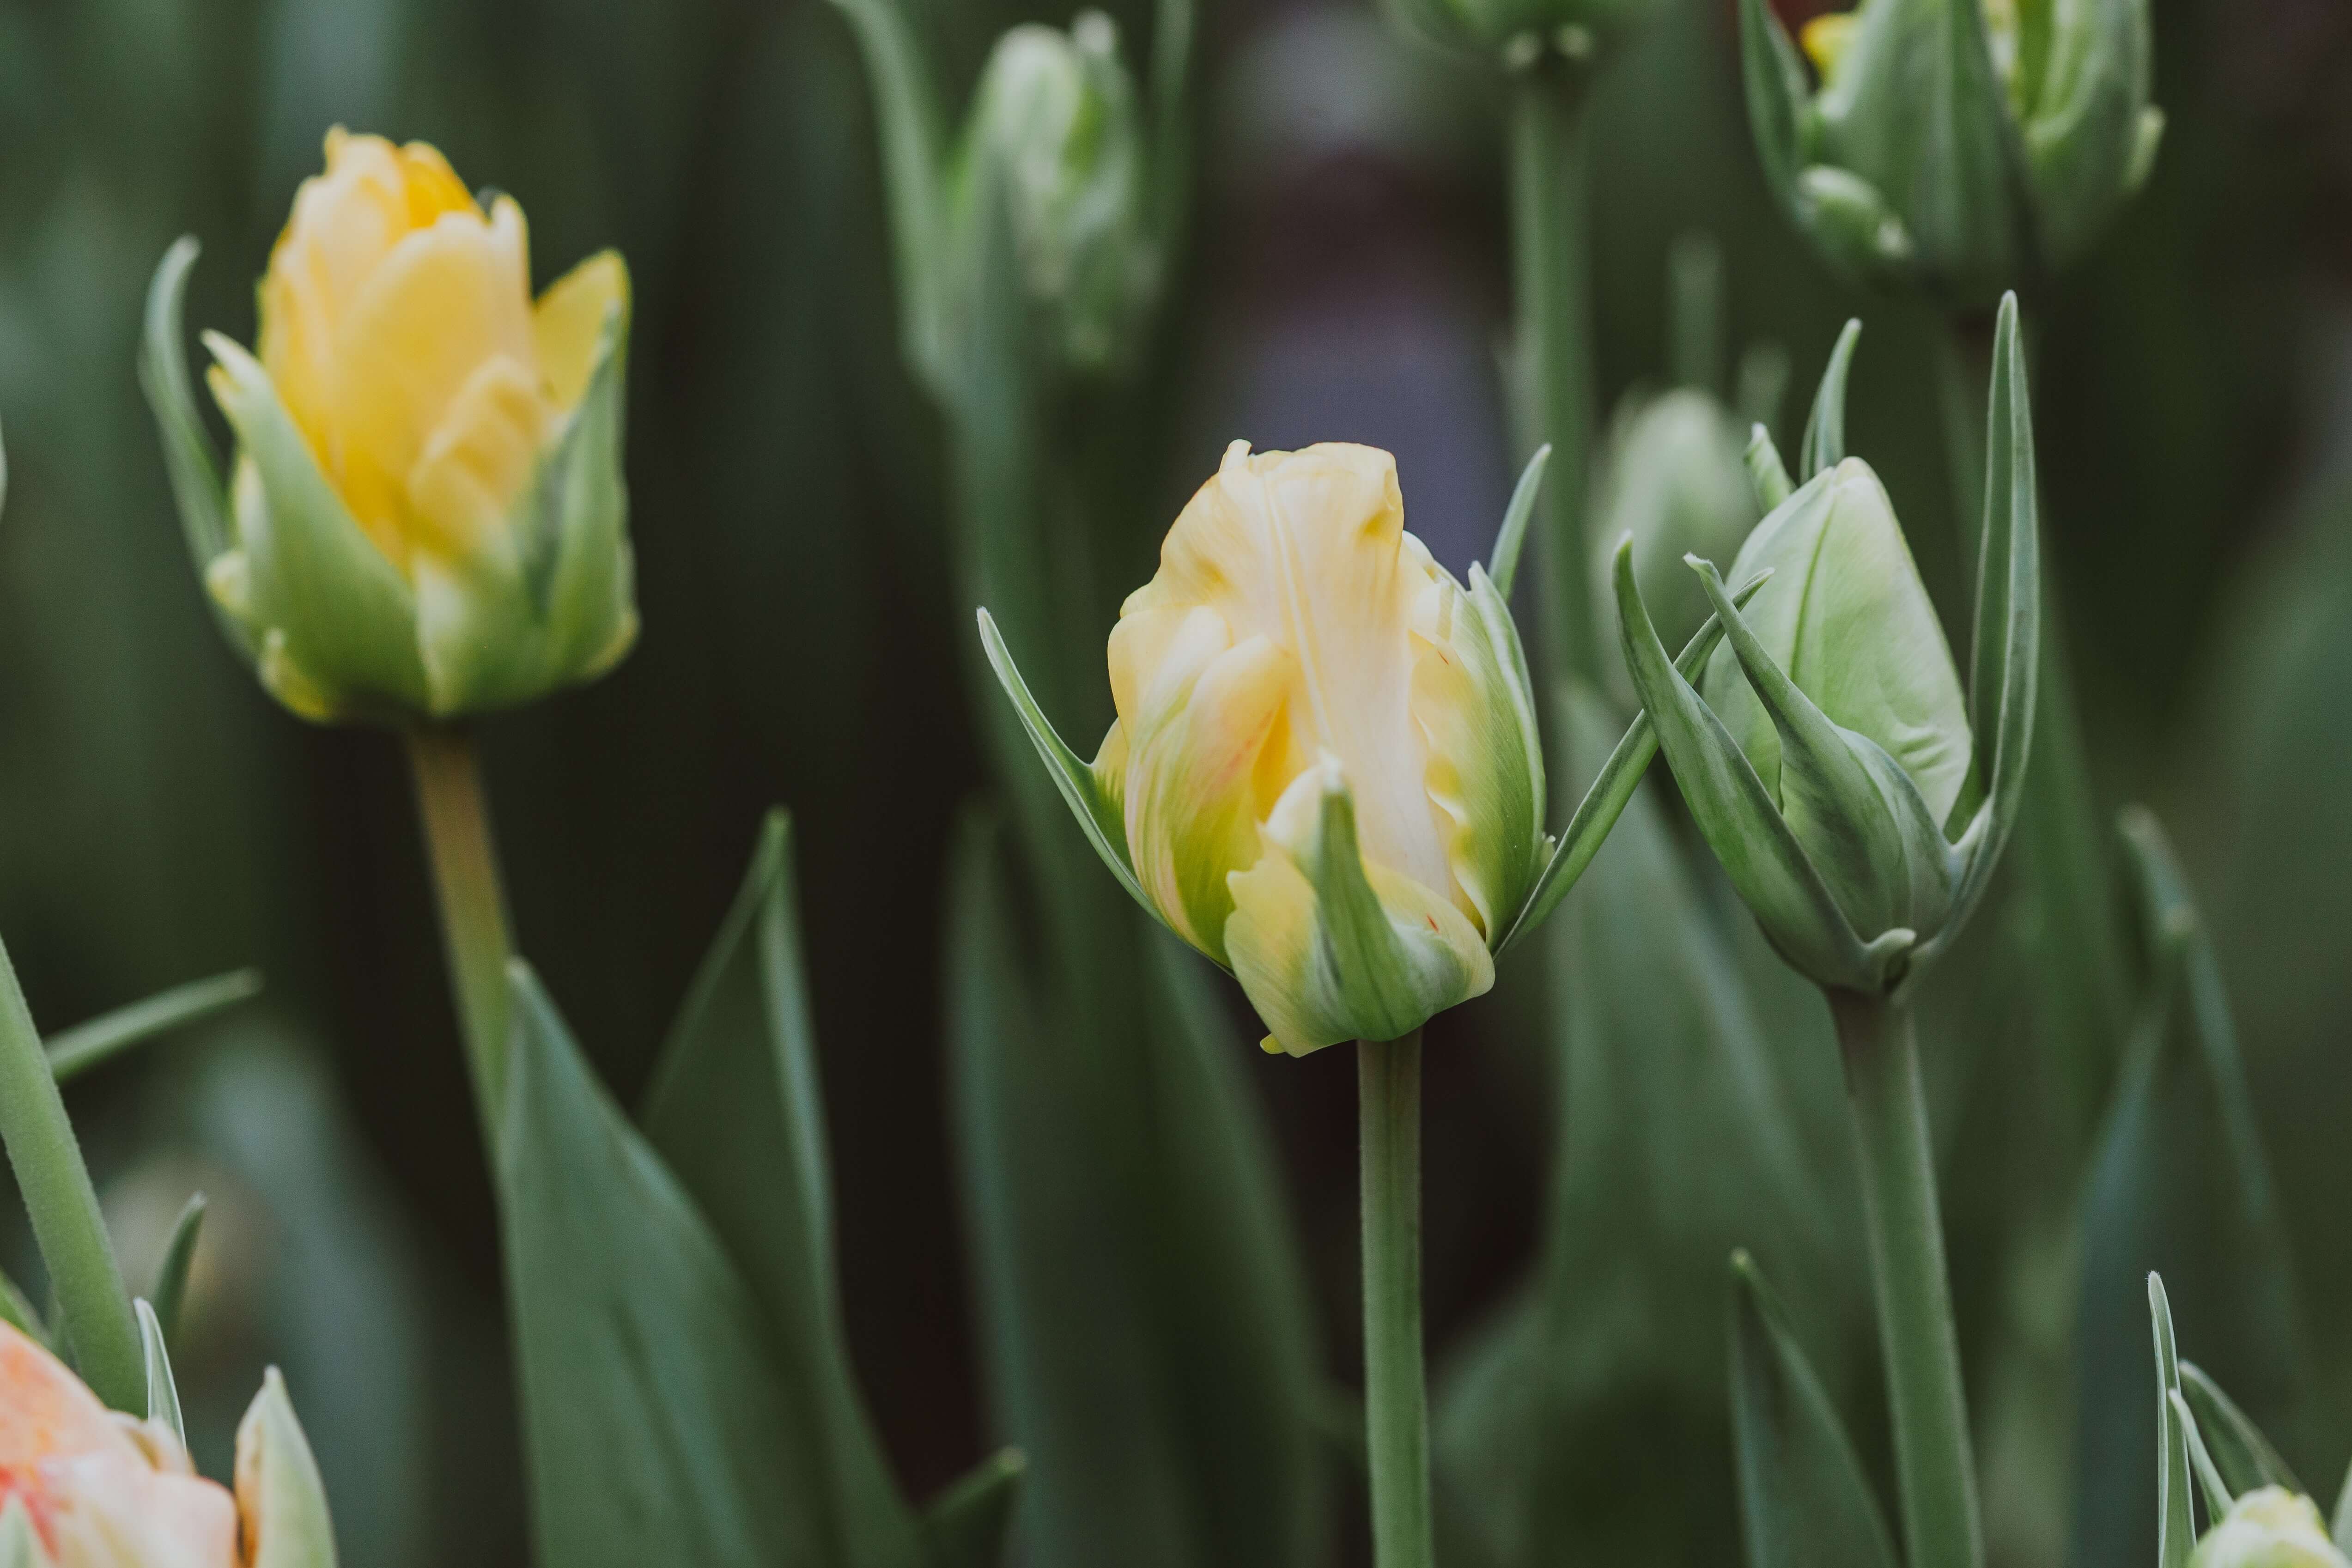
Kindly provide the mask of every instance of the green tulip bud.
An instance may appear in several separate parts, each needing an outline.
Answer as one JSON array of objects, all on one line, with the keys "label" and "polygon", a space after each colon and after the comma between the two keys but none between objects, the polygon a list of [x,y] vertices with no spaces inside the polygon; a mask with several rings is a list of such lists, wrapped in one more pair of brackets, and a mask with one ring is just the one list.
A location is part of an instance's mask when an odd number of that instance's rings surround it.
[{"label": "green tulip bud", "polygon": [[[1955,666],[1884,488],[1866,463],[1843,457],[1843,382],[1853,329],[1832,358],[1806,440],[1811,477],[1773,509],[1742,548],[1735,572],[1743,580],[1772,574],[1743,615],[1710,563],[1690,561],[1726,634],[1698,690],[1669,665],[1638,585],[1630,539],[1618,547],[1614,574],[1627,666],[1699,827],[1780,953],[1820,985],[1867,993],[1893,991],[1948,944],[1979,897],[2013,819],[2031,724],[2038,596],[2031,429],[2012,298],[2004,301],[1998,327],[1986,524],[1978,608],[1975,709],[1990,743],[1975,736]],[[1779,458],[1760,441],[1757,468],[1780,490]]]},{"label": "green tulip bud", "polygon": [[1657,11],[1657,0],[1385,0],[1389,9],[1411,30],[1444,47],[1486,58],[1514,71],[1531,68],[1550,57],[1575,64],[1586,63],[1606,44]]},{"label": "green tulip bud", "polygon": [[1923,291],[1951,303],[1981,303],[2002,289],[2068,264],[2084,251],[2150,170],[2164,120],[2149,102],[2151,47],[2147,0],[2061,0],[2021,6],[2011,0],[1864,0],[1853,12],[1815,18],[1802,37],[1820,84],[1810,89],[1800,54],[1763,0],[1742,0],[1742,47],[1750,120],[1769,183],[1797,226],[1835,266],[1868,282]]},{"label": "green tulip bud", "polygon": [[444,719],[526,702],[605,671],[632,646],[637,626],[620,450],[629,282],[617,255],[593,257],[532,300],[521,210],[505,195],[478,204],[434,149],[340,131],[329,134],[326,173],[305,182],[260,286],[260,336],[255,353],[212,332],[210,386],[238,440],[227,491],[188,389],[179,309],[195,244],[184,238],[163,258],[150,292],[142,369],[192,552],[225,630],[274,697],[311,721]]},{"label": "green tulip bud", "polygon": [[[1000,38],[984,68],[962,144],[953,209],[968,265],[981,266],[992,220],[1006,223],[1017,257],[1023,289],[1054,353],[1073,368],[1097,371],[1111,364],[1135,336],[1132,327],[1157,293],[1161,258],[1148,222],[1145,148],[1133,85],[1118,55],[1116,30],[1108,16],[1087,11],[1066,32],[1036,24],[1015,27]],[[1002,205],[1002,219],[990,210],[991,193]]]},{"label": "green tulip bud", "polygon": [[236,1493],[249,1568],[335,1568],[337,1554],[328,1505],[320,1472],[277,1367],[272,1367],[238,1427],[235,1465]]},{"label": "green tulip bud", "polygon": [[2189,1559],[2190,1568],[2347,1568],[2347,1559],[2332,1540],[2313,1500],[2273,1484],[2238,1497],[2222,1520],[2204,1535]]}]

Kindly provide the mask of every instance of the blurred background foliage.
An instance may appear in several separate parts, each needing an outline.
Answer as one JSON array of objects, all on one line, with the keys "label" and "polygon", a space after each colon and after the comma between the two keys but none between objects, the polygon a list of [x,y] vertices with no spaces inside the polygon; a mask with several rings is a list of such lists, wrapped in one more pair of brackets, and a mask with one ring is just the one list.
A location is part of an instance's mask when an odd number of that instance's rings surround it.
[{"label": "blurred background foliage", "polygon": [[[852,1348],[908,1491],[926,1496],[985,1451],[941,1068],[940,917],[954,814],[982,778],[957,663],[971,625],[950,588],[938,420],[900,369],[864,77],[839,15],[815,0],[0,0],[0,405],[12,479],[0,552],[0,921],[46,1027],[196,975],[252,963],[268,975],[264,1002],[83,1081],[71,1095],[135,1273],[192,1185],[213,1200],[181,1373],[199,1454],[215,1471],[258,1362],[283,1363],[327,1473],[350,1564],[520,1563],[525,1551],[492,1220],[399,758],[384,736],[301,728],[268,703],[220,645],[187,570],[131,364],[146,277],[178,233],[204,241],[188,317],[250,341],[252,279],[331,122],[435,141],[465,175],[525,204],[541,280],[606,244],[628,255],[637,284],[628,440],[645,637],[612,679],[484,730],[520,941],[621,1098],[632,1099],[772,802],[795,811]],[[2179,839],[2228,989],[2313,1343],[2305,1443],[2319,1456],[2352,1446],[2344,1121],[2352,1100],[2352,27],[2336,0],[2156,0],[2158,92],[2171,124],[2152,185],[2042,310],[2038,403],[2051,535],[2102,801],[2149,800]],[[1223,0],[1202,16],[1198,216],[1138,418],[1132,516],[1106,577],[1142,582],[1163,524],[1235,435],[1265,447],[1345,437],[1396,451],[1412,528],[1457,571],[1486,547],[1511,478],[1496,354],[1508,299],[1497,131],[1475,81],[1410,50],[1356,4]],[[1949,625],[1965,622],[1925,321],[1830,280],[1769,205],[1748,144],[1728,0],[1677,0],[1603,77],[1595,136],[1595,294],[1602,399],[1667,381],[1666,254],[1678,235],[1708,229],[1726,254],[1731,341],[1780,342],[1806,385],[1846,314],[1866,317],[1850,438],[1885,474]],[[1996,1560],[2054,1563],[2067,1546],[2072,1209],[2093,1128],[1996,994],[1977,994],[1931,1068]],[[1440,1367],[1528,1275],[1548,1213],[1553,1103],[1528,985],[1505,986],[1432,1029],[1428,1137],[1430,1320]],[[1720,1399],[1637,1382],[1569,1456],[1579,1507],[1719,1563],[1736,1549]],[[1337,1053],[1242,1067],[1276,1125],[1339,1383],[1355,1380],[1353,1071]],[[1007,24],[1064,15],[998,0],[914,3],[953,89]],[[1869,1340],[1825,1314],[1813,1349],[1872,1440]],[[1612,1271],[1641,1272],[1654,1216],[1581,1210]],[[1770,975],[1748,925],[1710,885],[1682,888],[1751,978]],[[1722,1278],[1663,1272],[1675,1322],[1719,1322]],[[1808,1005],[1749,981],[1765,1049]],[[1575,920],[1612,921],[1602,891],[1643,874],[1631,865],[1576,892]],[[2185,1295],[2183,1345],[2232,1331]],[[1830,1213],[1828,1253],[1861,1279],[1848,1219]],[[1679,824],[1645,805],[1633,858]],[[1147,5],[1111,5],[1130,41],[1148,34]],[[1843,1152],[1810,1144],[1785,1156],[1843,1172]],[[1988,921],[1979,947],[2034,935]]]}]

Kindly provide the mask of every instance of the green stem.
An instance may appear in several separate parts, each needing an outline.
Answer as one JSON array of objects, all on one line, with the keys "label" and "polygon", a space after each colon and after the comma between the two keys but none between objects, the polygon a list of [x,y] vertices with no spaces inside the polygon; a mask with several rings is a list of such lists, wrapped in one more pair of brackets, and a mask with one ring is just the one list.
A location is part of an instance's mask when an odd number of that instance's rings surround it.
[{"label": "green stem", "polygon": [[1433,1553],[1421,1290],[1421,1035],[1419,1030],[1393,1042],[1360,1042],[1359,1056],[1366,1420],[1375,1568],[1429,1568]]},{"label": "green stem", "polygon": [[1585,117],[1580,78],[1557,60],[1531,70],[1516,83],[1510,147],[1511,214],[1522,436],[1528,450],[1548,441],[1553,449],[1540,504],[1541,622],[1553,668],[1589,679],[1597,668],[1589,550],[1581,530],[1589,478],[1592,393]]},{"label": "green stem", "polygon": [[116,1410],[145,1415],[144,1353],[129,1298],[91,1182],[45,1050],[4,947],[0,949],[0,1137],[26,1203],[34,1234],[58,1299],[62,1329],[80,1374],[100,1398]]},{"label": "green stem", "polygon": [[1937,1205],[1931,1147],[1910,1010],[1881,998],[1832,990],[1828,994],[1843,1057],[1861,1178],[1895,1448],[1899,1490],[1908,1568],[1980,1568],[1982,1554],[1976,1483]]},{"label": "green stem", "polygon": [[508,1037],[509,992],[508,972],[513,943],[478,754],[469,732],[457,727],[418,726],[407,731],[406,741],[441,920],[453,993],[487,1142],[495,1150],[501,1112]]}]

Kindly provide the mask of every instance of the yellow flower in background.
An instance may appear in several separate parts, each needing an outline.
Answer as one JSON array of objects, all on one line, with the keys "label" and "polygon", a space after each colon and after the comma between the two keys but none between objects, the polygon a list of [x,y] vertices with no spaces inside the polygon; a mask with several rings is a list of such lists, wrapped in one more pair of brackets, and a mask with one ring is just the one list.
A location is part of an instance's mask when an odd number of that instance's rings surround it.
[{"label": "yellow flower in background", "polygon": [[2190,1568],[2346,1568],[2347,1557],[2336,1546],[2314,1500],[2273,1484],[2238,1496],[2224,1518],[2206,1533],[2190,1558]]},{"label": "yellow flower in background", "polygon": [[[1543,768],[1524,658],[1504,599],[1477,567],[1465,589],[1406,531],[1393,458],[1374,448],[1342,444],[1255,455],[1238,441],[1170,531],[1154,580],[1129,596],[1108,642],[1109,676],[1118,716],[1083,785],[1064,773],[1064,787],[1113,871],[1178,934],[1237,975],[1270,1032],[1267,1047],[1299,1054],[1346,1039],[1393,1039],[1493,984],[1493,949],[1525,905],[1552,847],[1542,827]],[[1058,749],[989,627],[992,658],[1049,761]]]},{"label": "yellow flower in background", "polygon": [[240,444],[226,497],[186,391],[177,315],[194,242],[184,240],[165,258],[151,292],[143,377],[158,416],[192,549],[227,626],[275,696],[310,719],[447,717],[528,700],[609,668],[630,647],[636,626],[620,459],[620,376],[630,307],[626,268],[609,251],[582,263],[533,300],[524,215],[510,196],[478,203],[435,148],[333,130],[326,137],[324,172],[303,182],[260,284],[257,354],[212,332],[210,384]]},{"label": "yellow flower in background", "polygon": [[236,1493],[196,1474],[178,1434],[161,1420],[135,1421],[110,1411],[55,1356],[16,1328],[0,1321],[0,1562],[33,1568],[334,1568],[331,1531],[314,1463],[274,1369],[239,1428]]}]

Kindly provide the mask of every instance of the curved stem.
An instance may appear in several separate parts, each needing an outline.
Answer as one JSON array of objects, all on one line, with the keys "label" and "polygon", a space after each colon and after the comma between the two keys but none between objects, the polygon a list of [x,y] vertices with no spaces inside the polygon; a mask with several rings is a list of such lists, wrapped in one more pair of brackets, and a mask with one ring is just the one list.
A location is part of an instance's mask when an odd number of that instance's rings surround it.
[{"label": "curved stem", "polygon": [[1579,79],[1560,62],[1530,71],[1516,84],[1509,154],[1517,366],[1524,400],[1518,411],[1522,445],[1529,451],[1549,441],[1553,453],[1540,504],[1541,621],[1549,660],[1556,670],[1590,678],[1597,667],[1588,546],[1581,527],[1589,474],[1592,394],[1584,97]]},{"label": "curved stem", "polygon": [[1390,1042],[1360,1041],[1359,1058],[1366,1413],[1375,1568],[1430,1568],[1433,1554],[1421,1288],[1421,1032]]},{"label": "curved stem", "polygon": [[495,1151],[505,1081],[509,1001],[507,972],[513,943],[477,752],[469,732],[457,727],[417,726],[405,736],[441,921],[452,988],[487,1143]]},{"label": "curved stem", "polygon": [[1975,1475],[1951,1304],[1927,1123],[1910,1010],[1875,997],[1832,990],[1828,994],[1843,1057],[1864,1204],[1883,1354],[1890,1402],[1907,1563],[1911,1568],[1979,1568],[1983,1559]]},{"label": "curved stem", "polygon": [[0,947],[0,1137],[26,1203],[35,1237],[57,1295],[61,1328],[80,1374],[99,1397],[114,1409],[142,1416],[146,1414],[144,1353],[131,1303],[93,1187],[50,1065],[5,949]]}]

